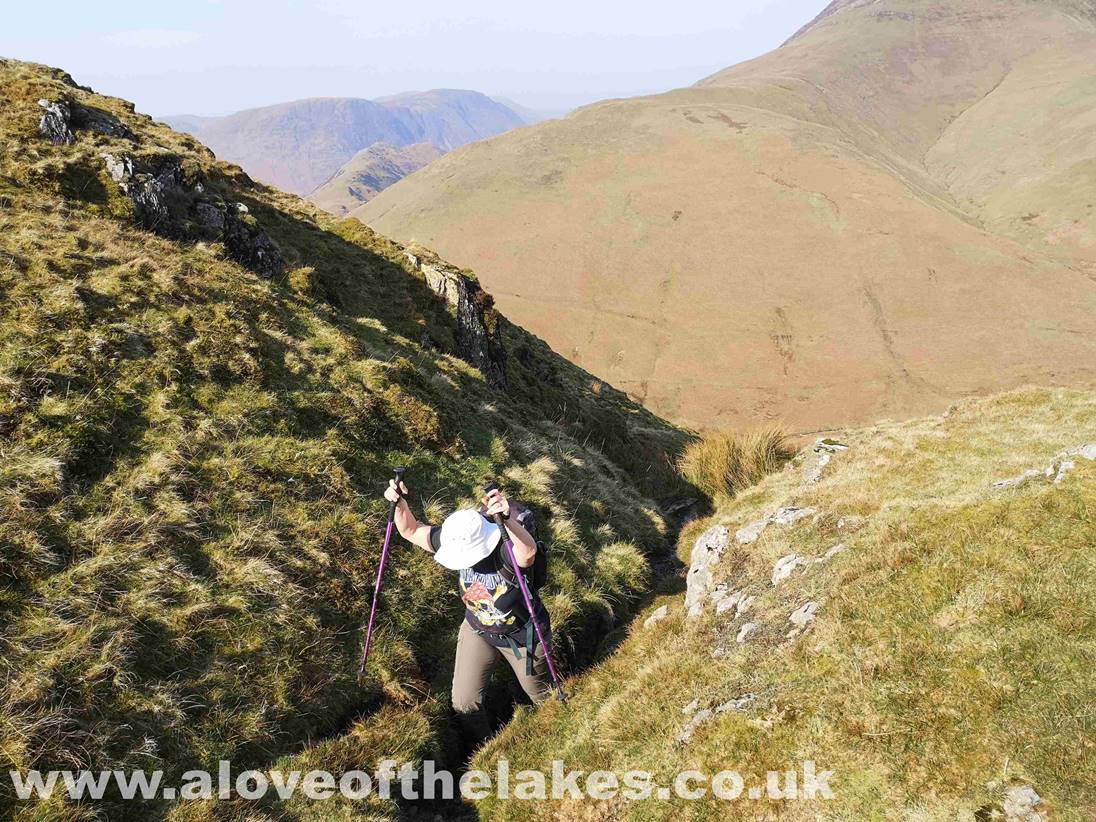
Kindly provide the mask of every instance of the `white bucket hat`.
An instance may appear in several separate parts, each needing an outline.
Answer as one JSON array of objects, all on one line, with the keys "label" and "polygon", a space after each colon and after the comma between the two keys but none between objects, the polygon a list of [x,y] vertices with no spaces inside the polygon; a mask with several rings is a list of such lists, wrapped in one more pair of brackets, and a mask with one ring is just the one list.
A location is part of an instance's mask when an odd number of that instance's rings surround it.
[{"label": "white bucket hat", "polygon": [[489,521],[474,509],[464,509],[455,512],[445,519],[439,530],[439,545],[434,554],[436,561],[450,570],[458,570],[470,567],[489,556],[499,542],[500,530],[496,524]]}]

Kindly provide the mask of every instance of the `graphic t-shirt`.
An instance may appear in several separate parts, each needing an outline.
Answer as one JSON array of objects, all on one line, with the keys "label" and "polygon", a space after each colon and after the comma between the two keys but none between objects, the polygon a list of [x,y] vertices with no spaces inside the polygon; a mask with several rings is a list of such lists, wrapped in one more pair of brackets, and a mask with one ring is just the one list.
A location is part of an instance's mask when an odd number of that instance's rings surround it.
[{"label": "graphic t-shirt", "polygon": [[[507,562],[507,574],[502,573],[503,549],[501,543],[493,553],[472,567],[463,569],[459,573],[459,583],[463,601],[466,606],[466,621],[494,644],[503,647],[509,645],[504,636],[525,629],[528,617],[521,590],[516,580],[512,582]],[[547,613],[536,592],[530,591],[538,617],[542,622],[542,626],[547,626]]]}]

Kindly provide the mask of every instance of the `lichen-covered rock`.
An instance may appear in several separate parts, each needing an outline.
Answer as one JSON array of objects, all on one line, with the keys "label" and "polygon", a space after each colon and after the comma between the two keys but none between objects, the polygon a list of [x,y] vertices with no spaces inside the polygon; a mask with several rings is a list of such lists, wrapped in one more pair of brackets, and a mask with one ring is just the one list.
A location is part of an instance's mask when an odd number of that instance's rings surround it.
[{"label": "lichen-covered rock", "polygon": [[39,100],[37,104],[45,110],[39,122],[39,134],[57,145],[75,143],[75,137],[71,125],[71,108],[67,103],[60,101]]},{"label": "lichen-covered rock", "polygon": [[412,265],[422,273],[431,289],[445,300],[457,319],[456,341],[457,355],[480,370],[488,384],[497,388],[505,388],[507,384],[506,373],[507,352],[502,342],[492,298],[474,280],[453,267],[418,251],[406,251],[405,255]]},{"label": "lichen-covered rock", "polygon": [[736,637],[736,642],[739,644],[744,644],[748,642],[750,636],[760,627],[755,623],[750,622],[742,624]]},{"label": "lichen-covered rock", "polygon": [[685,598],[686,611],[689,618],[696,618],[701,614],[705,600],[712,588],[712,569],[718,562],[729,543],[729,531],[725,526],[717,525],[704,532],[695,542],[691,553],[689,570],[687,576],[687,588]]}]

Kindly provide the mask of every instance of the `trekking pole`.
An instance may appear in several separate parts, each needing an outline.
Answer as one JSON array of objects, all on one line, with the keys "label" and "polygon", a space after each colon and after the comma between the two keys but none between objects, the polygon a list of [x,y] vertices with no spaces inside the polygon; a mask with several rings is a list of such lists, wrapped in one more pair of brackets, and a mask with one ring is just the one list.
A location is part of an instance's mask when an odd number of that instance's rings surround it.
[{"label": "trekking pole", "polygon": [[[398,500],[391,503],[376,581],[366,635],[363,646],[363,652],[358,674],[359,679],[363,676],[369,654],[376,616],[394,525],[395,512],[398,505]],[[397,494],[401,496],[400,486],[406,471],[404,467],[394,468],[394,476]]]},{"label": "trekking pole", "polygon": [[[546,641],[540,622],[536,615],[533,600],[522,569],[518,566],[514,552],[513,544],[505,525],[505,521],[500,513],[496,513],[494,519],[500,530],[508,559],[517,579],[525,605],[532,621],[537,638],[544,650],[545,657],[551,681],[561,702],[566,702],[566,696],[562,688],[549,645]],[[498,483],[491,482],[486,485],[484,489],[486,494],[499,489]]]}]

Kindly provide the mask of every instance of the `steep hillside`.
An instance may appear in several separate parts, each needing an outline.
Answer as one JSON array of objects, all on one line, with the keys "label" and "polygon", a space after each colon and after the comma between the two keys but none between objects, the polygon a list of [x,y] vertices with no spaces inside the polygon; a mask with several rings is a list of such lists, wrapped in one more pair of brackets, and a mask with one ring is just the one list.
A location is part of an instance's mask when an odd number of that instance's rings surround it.
[{"label": "steep hillside", "polygon": [[[433,518],[476,495],[486,478],[497,477],[540,510],[554,549],[547,600],[567,665],[587,664],[590,653],[567,653],[576,638],[605,631],[634,605],[664,547],[666,526],[653,498],[681,492],[670,463],[686,437],[565,360],[498,314],[475,280],[420,250],[400,247],[354,221],[339,222],[294,197],[260,186],[192,140],[133,112],[131,104],[95,94],[56,70],[0,59],[0,492],[0,757],[3,769],[163,767],[168,784],[190,767],[213,769],[222,757],[241,767],[268,767],[278,761],[342,770],[383,756],[447,756],[445,706],[460,609],[451,578],[424,553],[396,545],[368,677],[355,681],[363,618],[372,590],[387,505],[378,496],[395,464],[407,465],[414,504]],[[141,813],[172,819],[332,817],[302,801],[298,806],[142,803]],[[133,819],[133,806],[100,802],[66,807],[58,797],[21,811],[39,819]],[[355,818],[387,818],[397,809],[378,799],[354,808]],[[0,817],[14,813],[11,784],[0,786]]]},{"label": "steep hillside", "polygon": [[239,165],[255,179],[295,194],[306,196],[334,175],[357,152],[381,141],[400,148],[428,141],[443,152],[526,124],[520,115],[479,92],[443,89],[402,95],[375,101],[352,98],[312,98],[238,112],[229,116],[204,120],[193,133],[222,160]]},{"label": "steep hillside", "polygon": [[337,216],[343,216],[353,209],[367,202],[384,189],[436,159],[444,153],[432,143],[424,142],[401,148],[384,143],[377,143],[355,154],[332,178],[312,192],[307,199],[324,210]]},{"label": "steep hillside", "polygon": [[1096,10],[1081,2],[880,0],[837,3],[782,48],[684,89],[649,98],[610,101],[455,152],[386,191],[353,214],[391,236],[422,241],[460,264],[473,265],[506,312],[576,362],[623,388],[661,415],[697,426],[728,426],[779,418],[809,429],[938,410],[954,398],[1032,382],[1091,383],[1096,376],[1096,231],[1092,181],[1096,134],[1092,106]]},{"label": "steep hillside", "polygon": [[[687,787],[708,789],[704,800],[606,800],[589,809],[569,799],[547,803],[484,801],[479,811],[492,820],[560,819],[645,820],[752,818],[770,819],[1083,820],[1096,815],[1096,667],[1096,614],[1093,598],[1096,570],[1096,392],[1028,389],[987,400],[964,401],[941,417],[841,432],[684,532],[678,551],[691,564],[686,584],[659,597],[609,661],[577,680],[571,703],[521,715],[481,752],[478,764],[490,768],[504,754],[513,773],[562,759],[570,770],[645,771],[666,788],[683,769],[711,775],[737,769],[746,786],[737,801],[718,800],[702,780]],[[798,786],[781,776],[776,788],[805,790],[805,760],[828,772],[833,798],[770,799],[765,771],[800,771]]]}]

